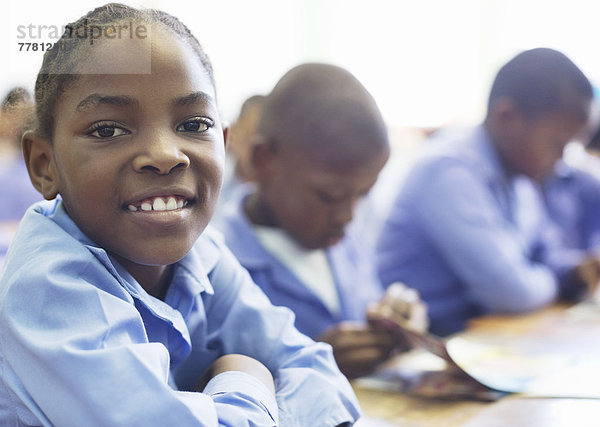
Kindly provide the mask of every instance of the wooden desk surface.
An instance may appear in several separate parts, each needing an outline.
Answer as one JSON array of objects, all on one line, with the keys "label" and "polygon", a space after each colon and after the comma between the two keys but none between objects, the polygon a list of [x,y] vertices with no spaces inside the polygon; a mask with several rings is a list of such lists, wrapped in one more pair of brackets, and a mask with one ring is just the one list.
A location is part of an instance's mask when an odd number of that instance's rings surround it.
[{"label": "wooden desk surface", "polygon": [[[353,386],[365,415],[356,425],[360,427],[385,427],[398,425],[419,427],[424,426],[458,426],[479,427],[522,426],[533,427],[600,426],[600,399],[533,398],[517,394],[509,395],[495,402],[485,402],[470,400],[448,401],[416,397],[401,393],[366,388],[355,381]],[[527,336],[530,334],[553,333],[561,328],[556,325],[563,325],[568,306],[564,305],[556,305],[530,314],[510,316],[494,316],[475,320],[461,336],[469,337],[489,335]],[[597,333],[588,334],[588,340],[600,343]],[[562,328],[563,333],[568,335],[569,329]],[[600,321],[598,325],[594,332],[600,332]]]}]

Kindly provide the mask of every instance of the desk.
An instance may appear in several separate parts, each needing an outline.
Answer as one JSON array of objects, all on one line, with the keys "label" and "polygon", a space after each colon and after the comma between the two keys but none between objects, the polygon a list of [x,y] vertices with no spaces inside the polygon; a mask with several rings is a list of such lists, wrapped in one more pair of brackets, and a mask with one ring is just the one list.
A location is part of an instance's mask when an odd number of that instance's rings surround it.
[{"label": "desk", "polygon": [[[596,426],[600,425],[600,399],[532,398],[517,394],[512,394],[494,402],[468,401],[446,401],[415,397],[400,393],[371,389],[361,386],[359,381],[354,381],[353,386],[365,415],[356,425],[360,427],[385,427],[397,425],[418,427],[425,426],[464,426],[473,427],[518,426],[537,427]],[[554,332],[558,325],[562,325],[567,315],[571,313],[567,305],[557,305],[529,314],[510,316],[492,316],[474,320],[461,336],[468,337],[503,334],[521,337],[550,331]],[[588,334],[589,339],[600,343],[600,321],[597,327]]]}]

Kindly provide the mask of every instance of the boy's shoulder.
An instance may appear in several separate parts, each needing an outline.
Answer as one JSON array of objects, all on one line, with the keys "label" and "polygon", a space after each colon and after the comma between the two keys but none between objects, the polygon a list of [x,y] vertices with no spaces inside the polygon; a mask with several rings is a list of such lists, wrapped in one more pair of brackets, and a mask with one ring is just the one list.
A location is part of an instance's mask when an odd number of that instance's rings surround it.
[{"label": "boy's shoulder", "polygon": [[454,174],[456,170],[463,171],[477,181],[486,182],[495,180],[504,174],[499,158],[493,147],[489,136],[482,125],[473,127],[444,130],[424,142],[425,146],[413,164],[404,183],[404,187],[413,188],[429,187],[436,176],[439,182],[445,182],[448,174]]},{"label": "boy's shoulder", "polygon": [[81,244],[78,239],[74,224],[68,224],[69,220],[62,218],[64,209],[59,200],[39,202],[33,205],[26,211],[12,240],[7,259],[15,263],[32,259],[47,260],[50,255],[57,256],[61,254],[70,254],[77,251]]},{"label": "boy's shoulder", "polygon": [[14,286],[36,287],[43,286],[43,283],[57,280],[68,281],[84,281],[91,276],[99,277],[110,274],[91,250],[91,243],[69,218],[60,202],[55,200],[36,203],[28,209],[21,222],[11,243],[0,278],[3,288]]}]

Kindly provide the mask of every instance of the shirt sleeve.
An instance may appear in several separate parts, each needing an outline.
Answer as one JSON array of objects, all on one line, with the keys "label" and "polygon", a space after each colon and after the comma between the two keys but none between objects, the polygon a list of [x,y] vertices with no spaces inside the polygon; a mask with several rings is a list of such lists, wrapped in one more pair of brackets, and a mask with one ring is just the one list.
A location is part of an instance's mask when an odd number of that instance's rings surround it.
[{"label": "shirt sleeve", "polygon": [[466,285],[473,300],[493,311],[526,311],[546,304],[556,298],[558,290],[557,281],[551,269],[542,263],[533,261],[530,257],[530,250],[517,228],[507,222],[491,192],[477,175],[458,162],[443,160],[427,170],[427,177],[421,176],[427,184],[422,186],[419,195],[413,199],[416,220],[462,282]]},{"label": "shirt sleeve", "polygon": [[43,268],[44,274],[28,277],[34,284],[27,280],[18,281],[5,289],[0,314],[0,359],[2,378],[0,391],[0,413],[7,408],[2,403],[7,394],[1,389],[10,390],[12,413],[23,414],[33,424],[68,426],[99,426],[116,425],[139,426],[161,426],[276,425],[277,407],[251,376],[240,373],[215,377],[207,393],[177,391],[169,386],[170,360],[166,347],[162,343],[148,342],[143,322],[128,294],[118,295],[118,283],[114,294],[100,290],[85,279],[109,280],[97,263],[88,260],[82,264],[71,261],[67,267],[58,263],[56,269]]},{"label": "shirt sleeve", "polygon": [[265,295],[252,281],[247,271],[240,266],[228,249],[222,247],[223,254],[219,263],[209,276],[215,289],[214,295],[206,297],[206,308],[209,321],[207,348],[217,348],[224,353],[241,353],[261,361],[274,375],[280,423],[286,426],[334,426],[347,422],[355,422],[360,414],[359,406],[350,384],[340,372],[333,358],[331,347],[323,343],[316,343],[301,333],[293,326],[294,316],[288,308],[273,306]]}]

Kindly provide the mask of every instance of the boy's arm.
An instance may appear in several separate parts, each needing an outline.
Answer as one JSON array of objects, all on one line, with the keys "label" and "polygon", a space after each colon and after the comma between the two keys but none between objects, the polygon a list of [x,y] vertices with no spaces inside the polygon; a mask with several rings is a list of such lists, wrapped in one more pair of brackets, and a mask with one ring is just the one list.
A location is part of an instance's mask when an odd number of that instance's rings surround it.
[{"label": "boy's arm", "polygon": [[221,357],[214,362],[205,372],[198,384],[196,392],[202,392],[210,381],[219,374],[232,371],[243,372],[254,377],[264,384],[273,395],[275,394],[275,389],[272,375],[264,365],[258,361],[247,356],[236,354],[229,354]]},{"label": "boy's arm", "polygon": [[214,295],[205,297],[205,305],[209,322],[207,348],[219,347],[221,353],[240,353],[261,361],[274,376],[281,425],[312,425],[333,426],[346,422],[355,422],[360,411],[356,398],[348,381],[339,371],[333,358],[331,347],[323,343],[316,343],[296,330],[293,325],[294,318],[292,312],[286,308],[272,306],[267,297],[252,281],[247,271],[243,269],[227,249],[223,247],[221,261],[209,275],[215,290]]},{"label": "boy's arm", "polygon": [[319,336],[316,340],[331,344],[335,359],[342,373],[351,379],[372,373],[381,363],[387,359],[399,343],[397,336],[394,331],[365,322],[359,322],[346,321],[337,324],[328,329]]},{"label": "boy's arm", "polygon": [[[530,259],[523,237],[516,227],[508,225],[486,183],[475,173],[457,161],[445,159],[418,171],[418,175],[411,177],[412,190],[409,209],[414,213],[415,226],[421,228],[455,273],[466,286],[472,299],[491,311],[524,311],[536,308],[554,300],[558,294],[558,284],[553,272],[548,266]],[[380,242],[380,255],[385,254],[386,259],[392,259],[395,245],[400,237],[394,231],[392,222],[388,222]],[[394,272],[380,270],[383,279],[389,282],[402,279],[391,277]],[[395,207],[390,214],[394,215]]]},{"label": "boy's arm", "polygon": [[[277,408],[274,397],[264,383],[244,372],[229,372],[216,376],[204,394],[178,391],[169,386],[169,354],[163,344],[144,342],[145,331],[138,314],[132,304],[100,291],[91,285],[82,290],[72,286],[65,287],[55,282],[41,284],[60,288],[57,298],[50,298],[41,290],[41,298],[31,302],[30,292],[17,298],[11,295],[1,314],[3,329],[0,342],[2,354],[2,379],[15,395],[19,395],[23,413],[32,412],[37,418],[28,420],[34,424],[70,426],[139,425],[190,425],[216,426],[233,419],[233,425],[239,425],[250,421],[261,425],[277,425]],[[82,314],[96,311],[100,316],[90,316]],[[21,309],[28,304],[34,307],[30,310]],[[35,307],[42,300],[44,307]],[[90,317],[98,320],[90,323]]]}]

